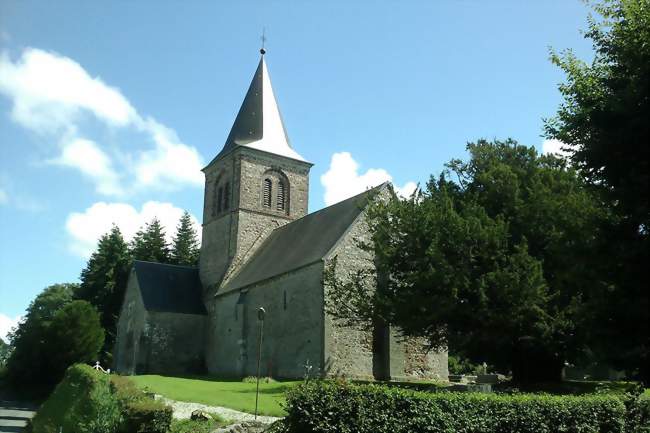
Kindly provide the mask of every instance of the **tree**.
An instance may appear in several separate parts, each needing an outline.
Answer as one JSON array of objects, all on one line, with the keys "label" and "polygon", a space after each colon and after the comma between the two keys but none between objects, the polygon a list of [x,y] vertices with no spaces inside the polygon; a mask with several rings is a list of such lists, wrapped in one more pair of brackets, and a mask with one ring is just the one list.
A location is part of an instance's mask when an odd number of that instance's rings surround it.
[{"label": "tree", "polygon": [[65,305],[55,313],[47,332],[48,338],[46,342],[49,354],[48,361],[50,373],[53,377],[62,378],[67,368],[74,363],[90,363],[96,361],[99,351],[103,347],[105,334],[101,326],[98,311],[87,301],[75,300]]},{"label": "tree", "polygon": [[602,274],[607,276],[608,286],[594,300],[594,335],[600,355],[621,368],[636,369],[649,384],[650,316],[648,269],[650,247],[648,240],[650,221],[649,195],[650,103],[650,4],[647,0],[613,0],[596,3],[595,10],[602,19],[591,18],[585,37],[591,39],[595,53],[591,65],[581,61],[569,50],[559,54],[553,52],[550,59],[566,73],[567,81],[558,87],[564,98],[556,117],[546,122],[546,131],[549,137],[561,140],[571,154],[571,161],[611,210],[614,217],[604,225],[601,250],[606,259]]},{"label": "tree", "polygon": [[100,238],[97,249],[91,256],[81,275],[81,284],[76,292],[76,299],[85,300],[95,307],[100,314],[102,327],[105,331],[105,339],[100,361],[109,365],[112,363],[111,355],[116,336],[116,324],[126,288],[128,276],[131,265],[131,259],[128,248],[118,227],[113,225],[111,231]]},{"label": "tree", "polygon": [[170,257],[169,246],[165,238],[164,229],[157,218],[154,218],[137,232],[130,244],[130,252],[134,260],[138,260],[162,263],[170,263]]},{"label": "tree", "polygon": [[171,253],[171,262],[175,264],[182,265],[196,266],[198,264],[199,256],[199,249],[197,235],[192,223],[190,214],[186,211],[181,218],[172,244]]},{"label": "tree", "polygon": [[48,345],[49,329],[57,312],[72,301],[73,293],[78,287],[74,284],[56,284],[48,287],[31,302],[24,319],[10,336],[11,345],[13,350],[7,363],[8,377],[11,383],[19,389],[34,389],[44,387],[48,390],[49,386],[54,385],[59,378],[53,376],[49,370],[48,359],[53,355],[51,352],[52,348]]},{"label": "tree", "polygon": [[5,366],[9,356],[10,352],[10,347],[1,337],[0,339],[0,369],[4,367]]},{"label": "tree", "polygon": [[[378,318],[398,327],[406,336],[427,336],[435,348],[449,347],[476,362],[487,362],[501,369],[512,370],[517,380],[526,381],[558,379],[565,359],[579,357],[585,338],[582,332],[583,298],[596,278],[590,274],[588,254],[594,239],[594,230],[602,212],[575,172],[554,156],[539,156],[534,149],[519,145],[512,140],[490,143],[482,140],[468,145],[471,157],[468,162],[454,160],[447,165],[447,171],[427,184],[427,189],[406,202],[395,197],[385,203],[379,202],[370,207],[368,214],[373,244],[364,246],[374,253],[374,266],[343,281],[334,277],[330,269],[325,277],[331,292],[328,309],[334,315],[370,323]],[[525,365],[536,365],[533,369],[525,369]]]}]

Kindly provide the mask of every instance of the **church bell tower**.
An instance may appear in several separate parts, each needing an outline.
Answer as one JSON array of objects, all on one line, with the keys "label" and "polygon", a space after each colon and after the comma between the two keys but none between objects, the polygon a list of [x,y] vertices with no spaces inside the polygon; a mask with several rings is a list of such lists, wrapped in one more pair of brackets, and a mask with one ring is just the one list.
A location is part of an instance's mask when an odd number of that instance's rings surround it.
[{"label": "church bell tower", "polygon": [[265,52],[262,48],[260,60],[246,95],[223,148],[203,170],[205,177],[202,241],[200,257],[200,278],[205,291],[214,294],[227,282],[252,255],[275,228],[306,215],[308,208],[309,171],[312,165],[296,152],[290,144],[273,91],[264,56]]}]

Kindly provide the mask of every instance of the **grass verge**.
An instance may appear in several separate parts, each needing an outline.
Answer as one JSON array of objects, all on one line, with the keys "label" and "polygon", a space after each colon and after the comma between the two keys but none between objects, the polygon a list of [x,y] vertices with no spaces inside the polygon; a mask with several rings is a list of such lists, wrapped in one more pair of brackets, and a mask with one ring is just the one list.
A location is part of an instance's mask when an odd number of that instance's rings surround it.
[{"label": "grass verge", "polygon": [[[207,405],[224,407],[250,413],[254,413],[256,384],[239,380],[232,380],[209,377],[177,377],[154,375],[131,376],[131,378],[139,387],[174,400],[200,403]],[[301,382],[299,381],[277,381],[279,382],[264,383],[260,382],[259,406],[258,413],[270,416],[285,416],[286,412],[282,406],[285,402],[284,392]]]}]

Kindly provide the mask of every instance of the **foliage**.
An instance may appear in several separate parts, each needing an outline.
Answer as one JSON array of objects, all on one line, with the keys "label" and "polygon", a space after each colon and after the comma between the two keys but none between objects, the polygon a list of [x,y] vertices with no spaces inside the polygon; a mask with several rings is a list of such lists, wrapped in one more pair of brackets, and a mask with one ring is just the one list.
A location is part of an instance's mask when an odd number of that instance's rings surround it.
[{"label": "foliage", "polygon": [[199,255],[199,246],[196,232],[194,229],[190,215],[187,211],[185,211],[177,227],[176,234],[172,242],[171,255],[171,263],[179,265],[185,265],[194,266],[198,265]]},{"label": "foliage", "polygon": [[165,238],[165,234],[163,226],[157,218],[154,218],[136,233],[129,246],[131,255],[134,260],[138,260],[151,262],[166,263],[170,263],[170,251],[169,246]]},{"label": "foliage", "polygon": [[586,396],[506,395],[442,392],[432,394],[374,385],[354,385],[343,383],[313,381],[299,386],[288,392],[286,422],[289,432],[311,433],[346,432],[398,433],[403,432],[534,433],[547,433],[563,431],[611,433],[623,433],[626,415],[623,403],[615,396],[599,395]]},{"label": "foliage", "polygon": [[9,357],[10,353],[10,347],[5,341],[0,338],[0,368],[4,368]]},{"label": "foliage", "polygon": [[86,300],[96,307],[101,316],[101,324],[105,331],[105,339],[101,358],[101,362],[108,365],[112,364],[111,352],[116,338],[116,323],[124,296],[131,260],[127,246],[118,227],[114,225],[111,230],[100,238],[97,249],[91,256],[85,268],[81,274],[81,284],[75,294],[78,299]]},{"label": "foliage", "polygon": [[58,378],[62,377],[66,369],[71,365],[78,362],[89,363],[96,361],[99,352],[104,342],[104,331],[100,324],[99,315],[92,305],[85,301],[77,300],[67,304],[55,313],[48,331],[46,345],[48,349],[49,371],[52,376]]},{"label": "foliage", "polygon": [[472,362],[468,359],[462,356],[454,355],[449,354],[448,357],[448,368],[449,374],[459,375],[464,374],[475,375],[481,373],[483,370],[483,366]]},{"label": "foliage", "polygon": [[[239,379],[224,379],[209,377],[173,377],[153,375],[132,376],[133,381],[141,388],[145,388],[174,400],[196,402],[211,406],[221,406],[249,413],[254,413],[256,384],[243,382]],[[260,382],[259,407],[259,414],[274,416],[284,416],[285,412],[282,406],[285,400],[284,392],[300,382],[294,381],[280,381],[268,383]]]},{"label": "foliage", "polygon": [[210,433],[222,426],[228,425],[228,422],[221,417],[215,414],[210,414],[213,418],[208,421],[184,419],[185,420],[174,420],[171,426],[170,433]]},{"label": "foliage", "polygon": [[124,414],[124,422],[120,430],[125,433],[166,433],[169,429],[172,419],[172,409],[161,402],[153,400],[142,400],[133,402],[126,403]]},{"label": "foliage", "polygon": [[618,368],[637,369],[646,382],[650,384],[650,332],[650,304],[648,290],[650,284],[648,280],[650,211],[649,200],[650,98],[650,5],[647,0],[606,0],[595,3],[595,10],[601,20],[591,18],[585,36],[592,41],[595,55],[591,65],[581,61],[569,50],[560,53],[552,52],[550,59],[566,73],[566,82],[558,87],[564,98],[556,117],[545,122],[547,135],[566,143],[566,149],[571,155],[571,162],[600,195],[616,217],[603,226],[601,241],[602,260],[598,263],[609,284],[595,293],[591,308],[595,312],[592,324],[596,352]]},{"label": "foliage", "polygon": [[46,288],[30,303],[25,317],[10,336],[12,352],[7,362],[7,373],[9,382],[18,389],[35,393],[49,392],[62,377],[59,373],[54,374],[51,370],[52,351],[49,341],[51,334],[50,327],[57,313],[72,300],[72,295],[77,286],[73,284],[56,284]]},{"label": "foliage", "polygon": [[61,427],[64,432],[91,433],[114,433],[120,419],[120,413],[117,402],[111,393],[108,375],[96,371],[87,365],[77,364],[68,369],[64,378],[40,408],[32,421],[33,433],[58,433]]},{"label": "foliage", "polygon": [[374,261],[367,269],[340,278],[335,271],[336,261],[326,269],[325,281],[328,287],[327,310],[340,319],[372,325],[379,320],[395,325],[406,335],[428,337],[433,348],[442,349],[446,347],[476,363],[486,362],[505,372],[511,369],[518,380],[558,379],[564,359],[580,357],[585,338],[581,333],[582,299],[599,281],[590,271],[590,255],[597,223],[605,214],[575,172],[561,160],[552,156],[538,155],[535,149],[522,146],[512,140],[489,142],[482,140],[468,145],[470,161],[452,160],[438,179],[431,179],[425,190],[406,201],[394,197],[374,204],[367,209],[373,244],[360,246],[373,252]]}]

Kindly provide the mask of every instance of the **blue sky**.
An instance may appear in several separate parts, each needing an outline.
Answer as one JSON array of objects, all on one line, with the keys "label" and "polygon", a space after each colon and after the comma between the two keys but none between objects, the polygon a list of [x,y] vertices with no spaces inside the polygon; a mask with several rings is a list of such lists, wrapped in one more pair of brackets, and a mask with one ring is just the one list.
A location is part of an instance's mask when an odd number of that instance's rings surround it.
[{"label": "blue sky", "polygon": [[97,236],[114,221],[118,221],[127,235],[155,214],[172,228],[183,208],[200,219],[203,198],[200,168],[221,149],[258,62],[261,30],[266,27],[268,64],[274,89],[293,147],[315,165],[311,171],[310,202],[311,212],[388,178],[404,190],[440,171],[446,160],[465,156],[465,143],[480,138],[513,138],[543,150],[542,119],[553,115],[561,99],[556,87],[564,75],[548,61],[548,48],[573,48],[580,58],[590,58],[590,45],[578,31],[585,28],[588,8],[579,0],[529,1],[330,1],[326,2],[262,1],[250,2],[176,1],[54,2],[3,0],[0,11],[0,337],[40,290],[52,283],[76,281]]}]

